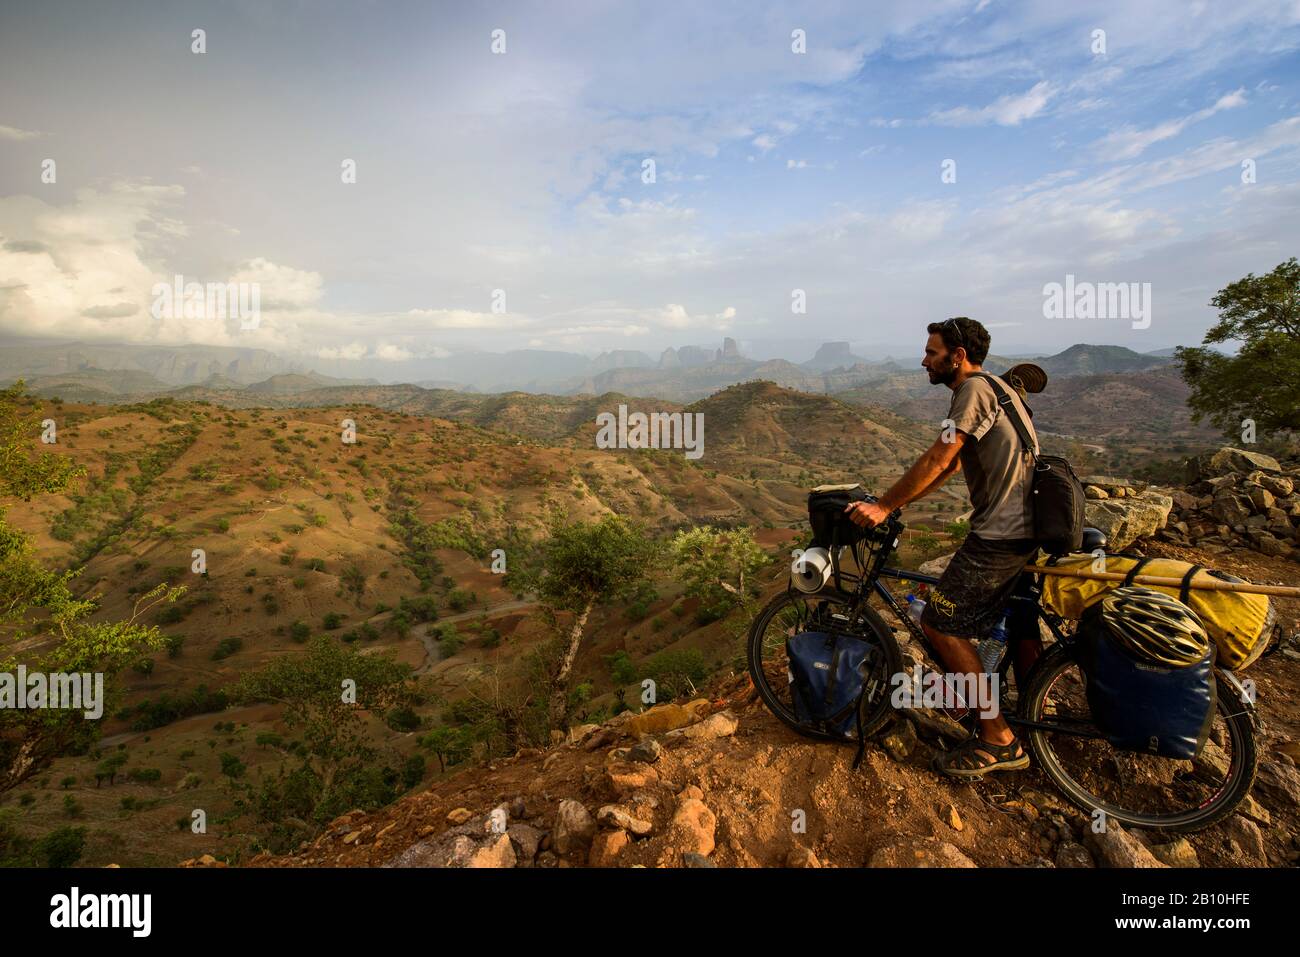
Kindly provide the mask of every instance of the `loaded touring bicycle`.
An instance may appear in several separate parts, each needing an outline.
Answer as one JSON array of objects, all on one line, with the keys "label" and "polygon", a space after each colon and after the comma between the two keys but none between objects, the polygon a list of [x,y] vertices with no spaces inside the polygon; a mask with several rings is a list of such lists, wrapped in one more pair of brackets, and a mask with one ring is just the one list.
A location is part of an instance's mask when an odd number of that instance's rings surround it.
[{"label": "loaded touring bicycle", "polygon": [[[1037,768],[1073,803],[1099,820],[1103,815],[1128,826],[1152,830],[1196,831],[1227,818],[1248,793],[1256,773],[1256,712],[1249,686],[1210,660],[1205,676],[1212,696],[1197,753],[1188,757],[1172,757],[1114,745],[1094,716],[1089,704],[1086,644],[1076,623],[1060,617],[1041,602],[1042,575],[1022,574],[1011,603],[1007,650],[997,668],[1000,712],[1026,746]],[[747,647],[750,676],[764,704],[782,721],[806,737],[857,744],[859,761],[867,741],[891,722],[895,689],[915,670],[906,665],[897,637],[873,601],[890,611],[925,656],[924,668],[944,669],[928,638],[886,581],[933,587],[939,578],[891,565],[904,527],[897,511],[870,532],[837,522],[830,529],[813,527],[820,565],[805,552],[795,561],[787,589],[773,597],[751,624]],[[840,682],[838,694],[850,683],[854,691],[848,707],[810,720],[805,685],[795,681],[790,650],[809,640],[827,641],[825,661],[815,666],[853,679]],[[943,709],[954,736],[977,731],[975,702]],[[1085,530],[1084,552],[1104,547],[1106,539],[1097,529]],[[837,680],[834,673],[821,693],[829,695]],[[950,685],[959,676],[942,676]],[[858,489],[855,497],[872,501]]]}]

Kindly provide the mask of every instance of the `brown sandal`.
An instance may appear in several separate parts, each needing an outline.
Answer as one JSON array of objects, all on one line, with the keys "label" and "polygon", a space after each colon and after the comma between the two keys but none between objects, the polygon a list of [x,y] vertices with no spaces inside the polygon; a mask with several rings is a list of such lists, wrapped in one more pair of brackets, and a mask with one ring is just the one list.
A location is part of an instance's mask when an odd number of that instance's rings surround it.
[{"label": "brown sandal", "polygon": [[980,779],[986,773],[1024,769],[1031,761],[1016,739],[1006,745],[997,745],[972,736],[952,750],[935,758],[933,764],[934,770],[952,777]]}]

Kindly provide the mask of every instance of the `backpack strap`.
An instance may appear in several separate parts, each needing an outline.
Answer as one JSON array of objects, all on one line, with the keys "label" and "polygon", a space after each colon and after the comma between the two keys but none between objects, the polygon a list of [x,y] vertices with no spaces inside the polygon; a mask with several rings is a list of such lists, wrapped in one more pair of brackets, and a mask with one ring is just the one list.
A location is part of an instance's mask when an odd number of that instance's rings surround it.
[{"label": "backpack strap", "polygon": [[1038,453],[1035,449],[1035,445],[1026,425],[1010,395],[998,381],[996,377],[984,372],[972,373],[987,381],[993,389],[999,405],[1007,416],[1018,435],[1025,450],[1029,452],[1037,464],[1038,458]]},{"label": "backpack strap", "polygon": [[1131,585],[1136,577],[1144,566],[1154,559],[1150,557],[1144,557],[1139,559],[1129,571],[1122,583],[1122,587],[1127,587]]},{"label": "backpack strap", "polygon": [[1197,573],[1203,570],[1205,566],[1198,564],[1194,564],[1183,577],[1180,590],[1179,600],[1185,605],[1189,604],[1189,594],[1192,580]]}]

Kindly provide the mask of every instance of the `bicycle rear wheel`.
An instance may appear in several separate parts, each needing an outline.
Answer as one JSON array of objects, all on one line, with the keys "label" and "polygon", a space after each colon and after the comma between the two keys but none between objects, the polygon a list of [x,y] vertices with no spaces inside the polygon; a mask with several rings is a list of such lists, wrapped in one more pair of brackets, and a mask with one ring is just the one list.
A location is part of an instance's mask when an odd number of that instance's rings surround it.
[{"label": "bicycle rear wheel", "polygon": [[[1086,697],[1086,686],[1071,643],[1058,642],[1043,655],[1030,676],[1019,714],[1026,720],[1058,725],[1062,731],[1028,728],[1027,741],[1038,766],[1073,803],[1090,812],[1100,811],[1123,824],[1147,830],[1179,832],[1200,831],[1228,817],[1248,793],[1256,774],[1257,754],[1253,725],[1235,690],[1222,675],[1216,675],[1218,708],[1204,751],[1194,760],[1179,760],[1114,749],[1092,723]],[[1067,728],[1083,734],[1066,733]]]},{"label": "bicycle rear wheel", "polygon": [[879,649],[861,706],[863,733],[867,737],[880,730],[888,720],[890,709],[890,683],[892,676],[902,671],[901,656],[892,631],[875,610],[864,605],[854,615],[851,596],[828,592],[811,595],[788,591],[776,595],[755,619],[750,629],[747,652],[750,677],[766,707],[784,723],[803,735],[824,740],[847,740],[812,728],[796,716],[790,689],[785,641],[802,631],[823,630],[861,636],[873,642]]}]

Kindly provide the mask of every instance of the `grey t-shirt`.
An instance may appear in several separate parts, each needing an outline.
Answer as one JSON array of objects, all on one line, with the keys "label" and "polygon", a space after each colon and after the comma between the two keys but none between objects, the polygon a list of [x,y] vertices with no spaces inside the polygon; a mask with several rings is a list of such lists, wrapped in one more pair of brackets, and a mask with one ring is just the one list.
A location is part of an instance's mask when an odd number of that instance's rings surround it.
[{"label": "grey t-shirt", "polygon": [[[970,531],[984,539],[1004,539],[1033,538],[1032,483],[1033,457],[1024,448],[1012,422],[1002,411],[992,385],[980,376],[972,374],[953,393],[949,416],[956,429],[969,435],[960,452],[962,467],[974,510],[970,522]],[[1005,391],[1016,406],[1033,440],[1035,453],[1040,451],[1032,422],[1018,394],[1007,385]]]}]

